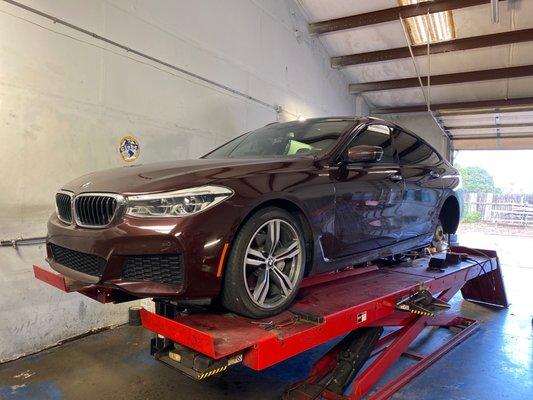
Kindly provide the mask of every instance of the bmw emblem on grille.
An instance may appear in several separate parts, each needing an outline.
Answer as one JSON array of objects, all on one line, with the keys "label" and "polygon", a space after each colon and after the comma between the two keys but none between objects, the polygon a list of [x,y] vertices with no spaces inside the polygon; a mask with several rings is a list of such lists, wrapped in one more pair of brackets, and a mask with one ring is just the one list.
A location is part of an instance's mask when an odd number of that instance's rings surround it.
[{"label": "bmw emblem on grille", "polygon": [[93,182],[90,181],[86,182],[79,187],[84,188],[85,188],[89,187],[92,183]]}]

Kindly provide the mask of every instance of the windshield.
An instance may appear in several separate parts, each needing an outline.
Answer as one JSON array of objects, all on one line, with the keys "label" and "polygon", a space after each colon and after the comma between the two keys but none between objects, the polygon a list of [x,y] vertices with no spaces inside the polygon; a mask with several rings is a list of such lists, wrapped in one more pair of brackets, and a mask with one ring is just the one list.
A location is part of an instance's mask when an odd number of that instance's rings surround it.
[{"label": "windshield", "polygon": [[354,124],[354,120],[342,120],[312,121],[298,121],[272,124],[245,134],[227,143],[202,158],[263,158],[295,156],[313,154],[330,149],[345,130]]}]

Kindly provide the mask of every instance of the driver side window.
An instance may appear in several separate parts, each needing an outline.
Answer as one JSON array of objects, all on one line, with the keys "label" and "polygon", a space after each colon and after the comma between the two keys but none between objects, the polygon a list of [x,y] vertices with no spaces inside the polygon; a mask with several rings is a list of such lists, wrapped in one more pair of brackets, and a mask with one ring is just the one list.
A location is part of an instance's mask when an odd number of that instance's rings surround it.
[{"label": "driver side window", "polygon": [[396,163],[395,159],[394,148],[392,144],[391,131],[389,127],[384,125],[378,125],[374,124],[368,126],[361,132],[357,136],[353,138],[348,147],[348,148],[361,145],[378,146],[383,149],[383,155],[379,163]]}]

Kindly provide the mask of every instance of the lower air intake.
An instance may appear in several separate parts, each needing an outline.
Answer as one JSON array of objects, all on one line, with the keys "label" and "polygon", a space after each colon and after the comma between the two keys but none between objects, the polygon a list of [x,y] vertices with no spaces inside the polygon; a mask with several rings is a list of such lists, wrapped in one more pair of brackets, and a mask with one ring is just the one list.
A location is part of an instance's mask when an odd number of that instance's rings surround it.
[{"label": "lower air intake", "polygon": [[79,252],[53,244],[50,244],[51,253],[55,262],[73,270],[89,275],[94,276],[101,277],[102,274],[106,265],[106,260],[95,255]]},{"label": "lower air intake", "polygon": [[182,255],[178,254],[176,255],[164,255],[142,256],[128,256],[123,268],[122,277],[124,280],[139,281],[146,281],[183,286],[183,268]]}]

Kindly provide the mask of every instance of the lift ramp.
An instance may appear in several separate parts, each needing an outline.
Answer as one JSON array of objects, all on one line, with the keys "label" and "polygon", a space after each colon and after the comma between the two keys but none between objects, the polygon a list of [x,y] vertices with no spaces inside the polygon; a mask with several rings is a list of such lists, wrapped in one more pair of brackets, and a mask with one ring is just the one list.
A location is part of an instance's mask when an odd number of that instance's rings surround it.
[{"label": "lift ramp", "polygon": [[[273,318],[254,320],[230,313],[222,314],[200,313],[169,318],[146,310],[141,311],[142,324],[145,328],[214,359],[219,359],[243,352],[243,363],[252,369],[261,370],[358,328],[368,326],[402,324],[413,316],[396,310],[397,302],[422,287],[436,295],[449,290],[457,291],[462,288],[477,300],[503,307],[508,306],[497,257],[487,257],[471,253],[472,261],[468,260],[447,268],[443,273],[427,271],[427,259],[416,260],[411,267],[380,268],[359,274],[346,276],[330,274],[333,280],[317,284],[307,285],[299,291],[297,299],[289,310]],[[475,289],[482,282],[489,280],[484,292]],[[489,273],[501,278],[492,282]],[[475,281],[476,285],[468,285],[468,281]]]}]

